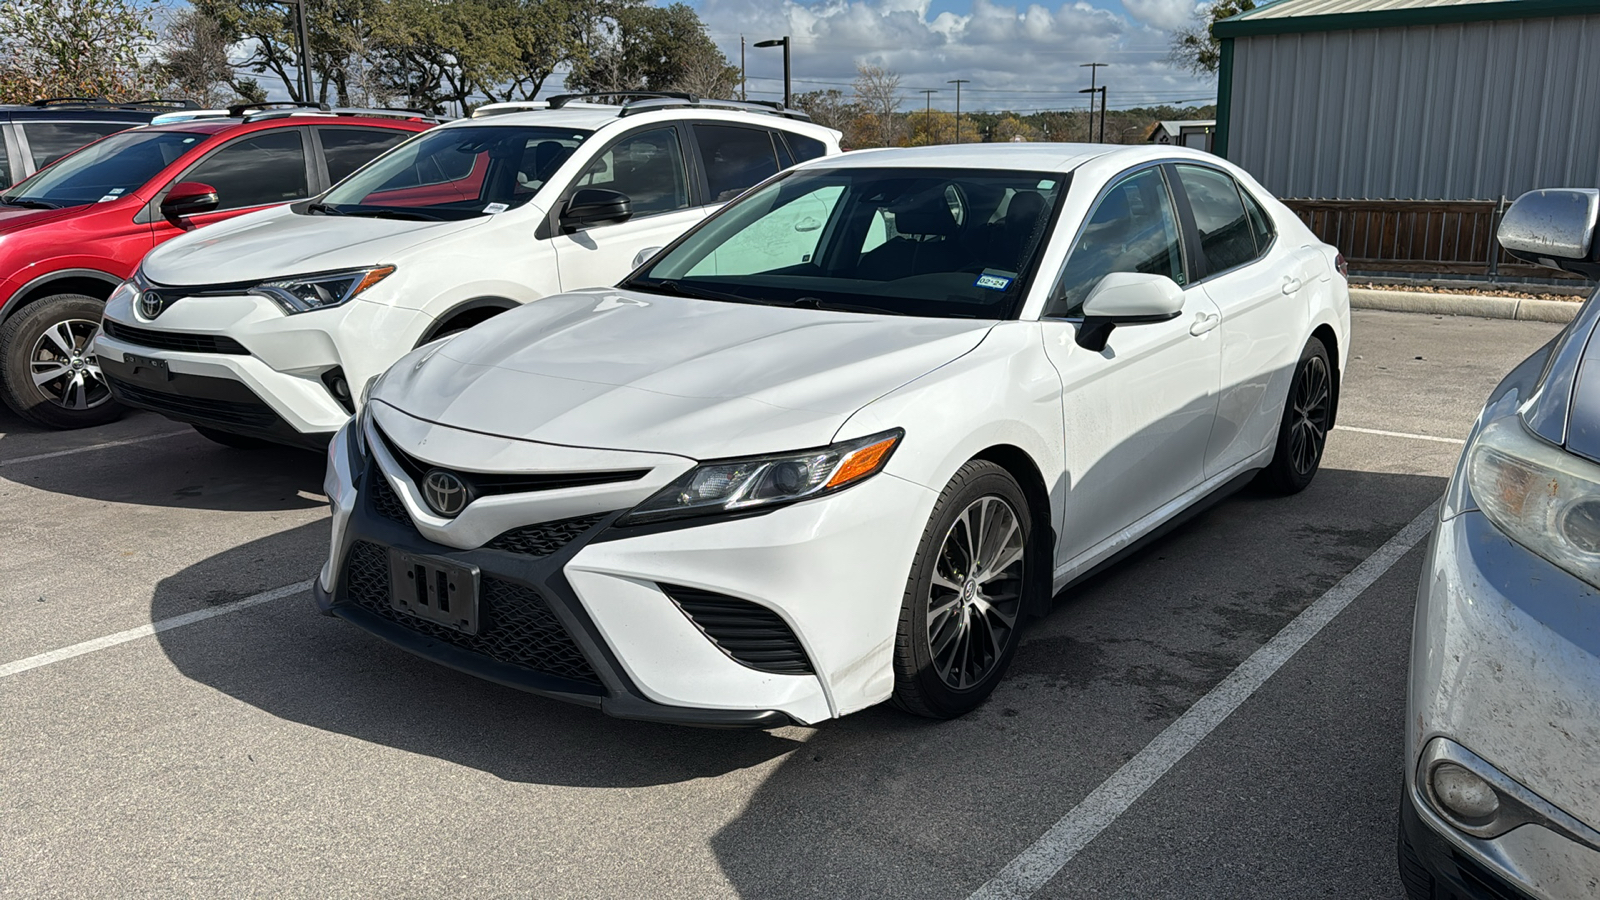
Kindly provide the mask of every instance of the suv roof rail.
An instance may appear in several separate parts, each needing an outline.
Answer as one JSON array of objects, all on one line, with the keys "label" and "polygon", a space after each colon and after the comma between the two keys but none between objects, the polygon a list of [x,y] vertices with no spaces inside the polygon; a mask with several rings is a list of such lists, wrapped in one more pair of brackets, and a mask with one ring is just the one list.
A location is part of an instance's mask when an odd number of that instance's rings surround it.
[{"label": "suv roof rail", "polygon": [[672,99],[693,102],[697,99],[693,94],[682,92],[636,90],[634,91],[614,91],[562,94],[548,98],[548,109],[559,109],[571,102],[593,100],[603,98],[627,98]]},{"label": "suv roof rail", "polygon": [[360,107],[339,107],[328,111],[337,116],[360,116],[403,119],[407,120],[414,119],[434,123],[439,123],[445,121],[444,117],[418,110],[401,108],[381,107],[364,108]]},{"label": "suv roof rail", "polygon": [[703,108],[761,113],[810,122],[810,116],[803,111],[786,107],[782,103],[763,101],[744,101],[703,98],[690,93],[665,91],[613,91],[582,94],[567,94],[554,96],[548,99],[549,109],[559,109],[570,103],[598,98],[637,98],[620,103],[618,117],[655,110],[679,108]]},{"label": "suv roof rail", "polygon": [[110,101],[103,97],[63,96],[62,97],[42,98],[33,101],[27,105],[39,108],[43,108],[56,105],[106,105]]},{"label": "suv roof rail", "polygon": [[36,100],[27,105],[36,108],[49,108],[59,106],[71,106],[129,110],[156,109],[179,110],[198,109],[199,105],[190,100],[169,98],[150,98],[126,101],[112,101],[102,97],[55,97]]},{"label": "suv roof rail", "polygon": [[278,110],[282,109],[324,111],[328,110],[327,104],[308,104],[295,101],[265,101],[261,102],[247,103],[231,105],[226,108],[229,117],[240,117],[254,111]]},{"label": "suv roof rail", "polygon": [[550,104],[544,100],[515,100],[513,101],[499,101],[482,104],[472,110],[470,117],[475,118],[549,108]]},{"label": "suv roof rail", "polygon": [[148,124],[154,126],[204,119],[223,118],[228,117],[228,111],[224,109],[200,109],[199,108],[162,113],[154,117]]}]

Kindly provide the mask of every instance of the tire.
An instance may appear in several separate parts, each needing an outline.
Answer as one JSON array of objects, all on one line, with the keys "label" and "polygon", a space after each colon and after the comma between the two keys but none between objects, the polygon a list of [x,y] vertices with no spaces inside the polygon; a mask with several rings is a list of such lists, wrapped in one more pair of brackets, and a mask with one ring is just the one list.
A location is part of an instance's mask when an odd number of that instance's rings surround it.
[{"label": "tire", "polygon": [[1448,893],[1440,890],[1435,880],[1416,854],[1405,833],[1404,821],[1400,824],[1397,845],[1397,859],[1400,878],[1408,900],[1448,900]]},{"label": "tire", "polygon": [[[87,344],[97,334],[104,310],[104,302],[84,294],[59,294],[34,301],[13,314],[0,329],[0,391],[6,404],[22,417],[43,426],[62,430],[103,425],[121,417],[126,409],[113,398],[93,355],[82,352]],[[41,382],[37,379],[53,374],[57,377]]]},{"label": "tire", "polygon": [[1312,481],[1320,467],[1332,421],[1334,381],[1327,351],[1320,340],[1313,338],[1306,345],[1297,364],[1285,403],[1272,461],[1257,480],[1274,494],[1291,495],[1304,490]]},{"label": "tire", "polygon": [[243,435],[196,425],[192,425],[195,431],[204,437],[216,443],[230,448],[242,450],[252,450],[265,449],[275,446],[270,442],[260,438]]},{"label": "tire", "polygon": [[[1021,639],[1031,586],[1028,577],[1034,547],[1030,506],[1018,482],[1001,466],[976,459],[965,464],[950,481],[936,503],[917,550],[903,599],[894,656],[895,687],[892,699],[899,708],[916,715],[945,719],[957,717],[979,706],[1001,681]],[[979,568],[970,569],[967,535],[977,532]]]}]

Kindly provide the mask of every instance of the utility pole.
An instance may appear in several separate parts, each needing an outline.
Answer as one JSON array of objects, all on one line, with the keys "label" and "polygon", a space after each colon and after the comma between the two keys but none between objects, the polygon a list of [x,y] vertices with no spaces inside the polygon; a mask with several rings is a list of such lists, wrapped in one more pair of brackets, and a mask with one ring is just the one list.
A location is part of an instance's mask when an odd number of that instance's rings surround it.
[{"label": "utility pole", "polygon": [[970,83],[970,79],[954,79],[946,82],[956,85],[955,118],[955,143],[960,144],[960,127],[961,123],[960,110],[960,106],[961,84]]},{"label": "utility pole", "polygon": [[1101,97],[1100,136],[1100,141],[1103,142],[1104,134],[1105,102],[1106,86],[1101,86],[1097,88],[1080,89],[1079,93],[1086,93],[1090,95],[1088,134],[1090,142],[1095,141],[1094,106],[1094,94],[1098,93]]},{"label": "utility pole", "polygon": [[741,34],[740,73],[740,97],[741,101],[747,100],[746,87],[746,41],[745,36]]},{"label": "utility pole", "polygon": [[[1094,63],[1080,64],[1080,67],[1091,67],[1091,88],[1087,91],[1080,91],[1080,93],[1090,93],[1090,98],[1088,139],[1093,143],[1095,135],[1093,118],[1094,120],[1093,95],[1096,90],[1098,68],[1107,66],[1110,64],[1095,62]],[[1103,114],[1101,129],[1103,138]]]},{"label": "utility pole", "polygon": [[921,89],[921,92],[925,94],[925,118],[924,123],[930,142],[933,135],[931,123],[931,96],[939,91],[932,89]]}]

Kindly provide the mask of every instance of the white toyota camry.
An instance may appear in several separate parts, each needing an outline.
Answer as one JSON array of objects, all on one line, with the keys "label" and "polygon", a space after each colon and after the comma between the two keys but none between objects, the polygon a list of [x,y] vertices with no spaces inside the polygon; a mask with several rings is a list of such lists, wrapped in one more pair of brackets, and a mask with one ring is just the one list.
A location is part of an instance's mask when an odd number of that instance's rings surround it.
[{"label": "white toyota camry", "polygon": [[334,508],[331,556],[316,585],[319,606],[416,654],[494,681],[640,719],[718,725],[812,723],[890,699],[912,713],[949,718],[979,705],[1004,674],[1028,618],[1047,611],[1052,595],[1203,503],[1254,477],[1288,494],[1312,480],[1335,415],[1349,336],[1344,262],[1244,172],[1212,156],[1179,149],[1064,145],[989,145],[853,153],[806,163],[759,186],[662,251],[617,287],[556,295],[415,351],[376,380],[363,411],[331,444],[327,491]]}]

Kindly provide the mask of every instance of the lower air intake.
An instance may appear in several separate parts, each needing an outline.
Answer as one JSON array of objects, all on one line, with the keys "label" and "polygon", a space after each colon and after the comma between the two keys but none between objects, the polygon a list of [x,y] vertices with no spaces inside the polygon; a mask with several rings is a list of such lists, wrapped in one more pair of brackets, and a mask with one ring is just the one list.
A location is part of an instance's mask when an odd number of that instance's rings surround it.
[{"label": "lower air intake", "polygon": [[698,589],[660,583],[659,588],[670,597],[706,636],[730,657],[748,667],[777,674],[803,675],[812,674],[814,670],[796,635],[778,614],[758,604],[732,597]]}]

